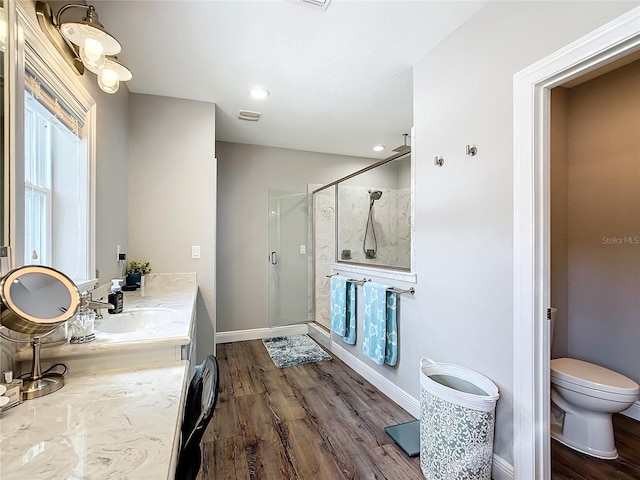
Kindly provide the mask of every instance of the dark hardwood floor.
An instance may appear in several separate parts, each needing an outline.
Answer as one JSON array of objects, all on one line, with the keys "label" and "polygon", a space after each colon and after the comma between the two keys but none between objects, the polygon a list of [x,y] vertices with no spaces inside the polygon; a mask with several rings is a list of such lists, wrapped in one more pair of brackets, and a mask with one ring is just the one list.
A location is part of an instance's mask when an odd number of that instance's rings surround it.
[{"label": "dark hardwood floor", "polygon": [[214,416],[202,442],[203,459],[199,479],[206,480],[257,479],[262,480],[311,479],[315,480],[348,479],[376,479],[405,480],[422,478],[418,457],[408,458],[384,431],[385,426],[411,421],[412,417],[338,359],[282,369],[276,368],[260,340],[220,344],[217,351],[220,375],[220,392]]},{"label": "dark hardwood floor", "polygon": [[625,416],[618,414],[613,416],[616,442],[619,458],[615,460],[601,460],[578,452],[563,445],[556,441],[552,440],[552,479],[557,480],[636,480],[640,479],[640,422]]},{"label": "dark hardwood floor", "polygon": [[[418,458],[408,458],[383,430],[385,426],[410,421],[412,417],[338,359],[283,369],[276,368],[260,340],[218,345],[217,353],[220,375],[220,393],[213,419],[202,441],[203,457],[199,480],[281,480],[386,479],[390,480],[423,479]],[[615,415],[614,422],[619,459],[613,461],[601,460],[579,453],[552,440],[552,480],[640,480],[640,422],[621,415]]]}]

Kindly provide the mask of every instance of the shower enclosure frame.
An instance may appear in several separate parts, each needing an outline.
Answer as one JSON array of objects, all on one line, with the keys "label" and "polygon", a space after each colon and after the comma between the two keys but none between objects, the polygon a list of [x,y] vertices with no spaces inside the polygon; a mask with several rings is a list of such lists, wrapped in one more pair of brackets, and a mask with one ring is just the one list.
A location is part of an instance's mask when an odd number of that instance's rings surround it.
[{"label": "shower enclosure frame", "polygon": [[[339,269],[342,274],[353,275],[359,278],[363,275],[369,277],[373,275],[385,278],[391,278],[416,284],[415,261],[415,228],[413,222],[410,223],[410,268],[402,268],[386,265],[381,265],[373,263],[343,262],[339,260],[339,247],[337,235],[339,228],[339,221],[337,212],[338,198],[338,185],[352,178],[411,154],[410,175],[410,185],[411,197],[409,211],[410,219],[415,218],[415,158],[412,151],[407,152],[401,152],[383,160],[377,162],[332,182],[311,190],[314,187],[310,185],[311,235],[311,243],[313,250],[311,261],[313,312],[313,321],[328,331],[330,327],[323,322],[329,318],[324,318],[327,312],[319,311],[318,305],[323,305],[327,301],[325,287],[318,282],[326,282],[324,268],[318,273],[319,265],[326,265],[322,254],[322,263],[318,264],[318,245],[316,241],[318,235],[316,213],[317,194],[334,187],[334,193],[329,193],[328,198],[333,197],[333,205],[336,209],[333,221],[333,235],[335,244],[332,248],[332,258],[328,259],[327,276]],[[412,144],[415,145],[413,126],[411,132]],[[322,224],[326,228],[328,224]]]},{"label": "shower enclosure frame", "polygon": [[[412,151],[402,152],[382,160],[320,187],[312,191],[312,199],[315,194],[331,187],[335,186],[335,204],[336,208],[335,219],[336,245],[334,254],[336,263],[343,263],[346,265],[372,268],[389,271],[396,271],[405,273],[414,271],[414,228],[412,223],[411,228],[411,238],[410,267],[407,268],[367,263],[351,262],[340,262],[339,247],[337,240],[337,233],[339,230],[339,221],[337,208],[338,204],[338,185],[352,178],[398,159],[407,155],[413,155]],[[413,196],[415,191],[414,170],[414,162],[412,157],[411,174],[411,218],[414,218],[414,203]]]}]

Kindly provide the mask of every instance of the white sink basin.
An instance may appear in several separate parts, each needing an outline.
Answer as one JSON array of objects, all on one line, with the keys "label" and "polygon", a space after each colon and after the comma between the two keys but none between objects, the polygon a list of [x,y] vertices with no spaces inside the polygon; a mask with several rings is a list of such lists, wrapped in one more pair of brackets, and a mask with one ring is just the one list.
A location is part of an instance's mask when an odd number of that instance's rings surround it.
[{"label": "white sink basin", "polygon": [[112,334],[137,332],[147,330],[154,330],[178,319],[178,312],[169,309],[161,308],[142,308],[123,312],[119,314],[105,314],[103,318],[97,321],[95,325],[95,330],[99,332]]}]

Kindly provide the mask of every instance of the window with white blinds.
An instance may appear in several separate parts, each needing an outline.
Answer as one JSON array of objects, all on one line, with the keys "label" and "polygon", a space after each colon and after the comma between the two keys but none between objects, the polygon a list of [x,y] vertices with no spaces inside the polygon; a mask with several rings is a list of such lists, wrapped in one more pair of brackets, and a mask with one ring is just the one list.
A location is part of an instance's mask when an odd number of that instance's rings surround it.
[{"label": "window with white blinds", "polygon": [[16,104],[21,113],[17,118],[15,214],[19,217],[15,222],[16,264],[48,265],[63,272],[79,284],[95,278],[94,199],[95,167],[95,103],[72,72],[43,39],[39,30],[18,7],[18,26],[24,33],[24,44],[17,44],[20,69],[16,86]]},{"label": "window with white blinds", "polygon": [[87,244],[88,230],[87,216],[89,187],[87,147],[82,135],[84,119],[76,117],[63,107],[63,103],[48,91],[32,73],[27,71],[25,86],[25,157],[25,235],[24,264],[48,265],[62,271],[73,279],[86,279],[88,272]]}]

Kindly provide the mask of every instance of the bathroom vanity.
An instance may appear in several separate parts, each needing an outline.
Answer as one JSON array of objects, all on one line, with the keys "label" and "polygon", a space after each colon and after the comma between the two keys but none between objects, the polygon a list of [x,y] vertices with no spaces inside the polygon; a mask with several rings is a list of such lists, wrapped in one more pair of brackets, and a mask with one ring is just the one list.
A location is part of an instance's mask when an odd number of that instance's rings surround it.
[{"label": "bathroom vanity", "polygon": [[[132,292],[124,292],[124,311],[120,314],[109,314],[106,310],[102,310],[103,317],[96,319],[95,326],[96,340],[90,343],[82,344],[43,345],[41,352],[42,369],[61,361],[68,366],[70,374],[101,369],[127,367],[156,362],[187,361],[195,357],[196,332],[195,327],[195,304],[197,293],[196,275],[192,274],[148,274],[145,287]],[[21,363],[21,370],[26,371],[29,367],[32,355],[30,349],[23,349],[16,354],[15,360]],[[99,291],[93,298],[100,296]]]},{"label": "bathroom vanity", "polygon": [[[61,480],[71,478],[95,479],[114,478],[145,479],[173,479],[176,465],[186,388],[195,366],[195,304],[197,289],[195,274],[149,275],[144,289],[125,293],[123,314],[111,315],[104,311],[103,318],[96,321],[96,341],[86,344],[66,344],[43,347],[41,351],[43,369],[52,364],[63,363],[68,367],[64,387],[52,394],[29,400],[1,414],[0,421],[0,478]],[[22,371],[26,371],[31,361],[31,350],[18,351],[16,360],[22,363]]]},{"label": "bathroom vanity", "polygon": [[66,480],[70,478],[95,479],[173,479],[175,469],[187,376],[188,362],[183,361],[128,368],[75,374],[70,371],[65,377],[65,386],[53,394],[27,401],[3,413],[0,419],[0,478],[19,480]]}]

